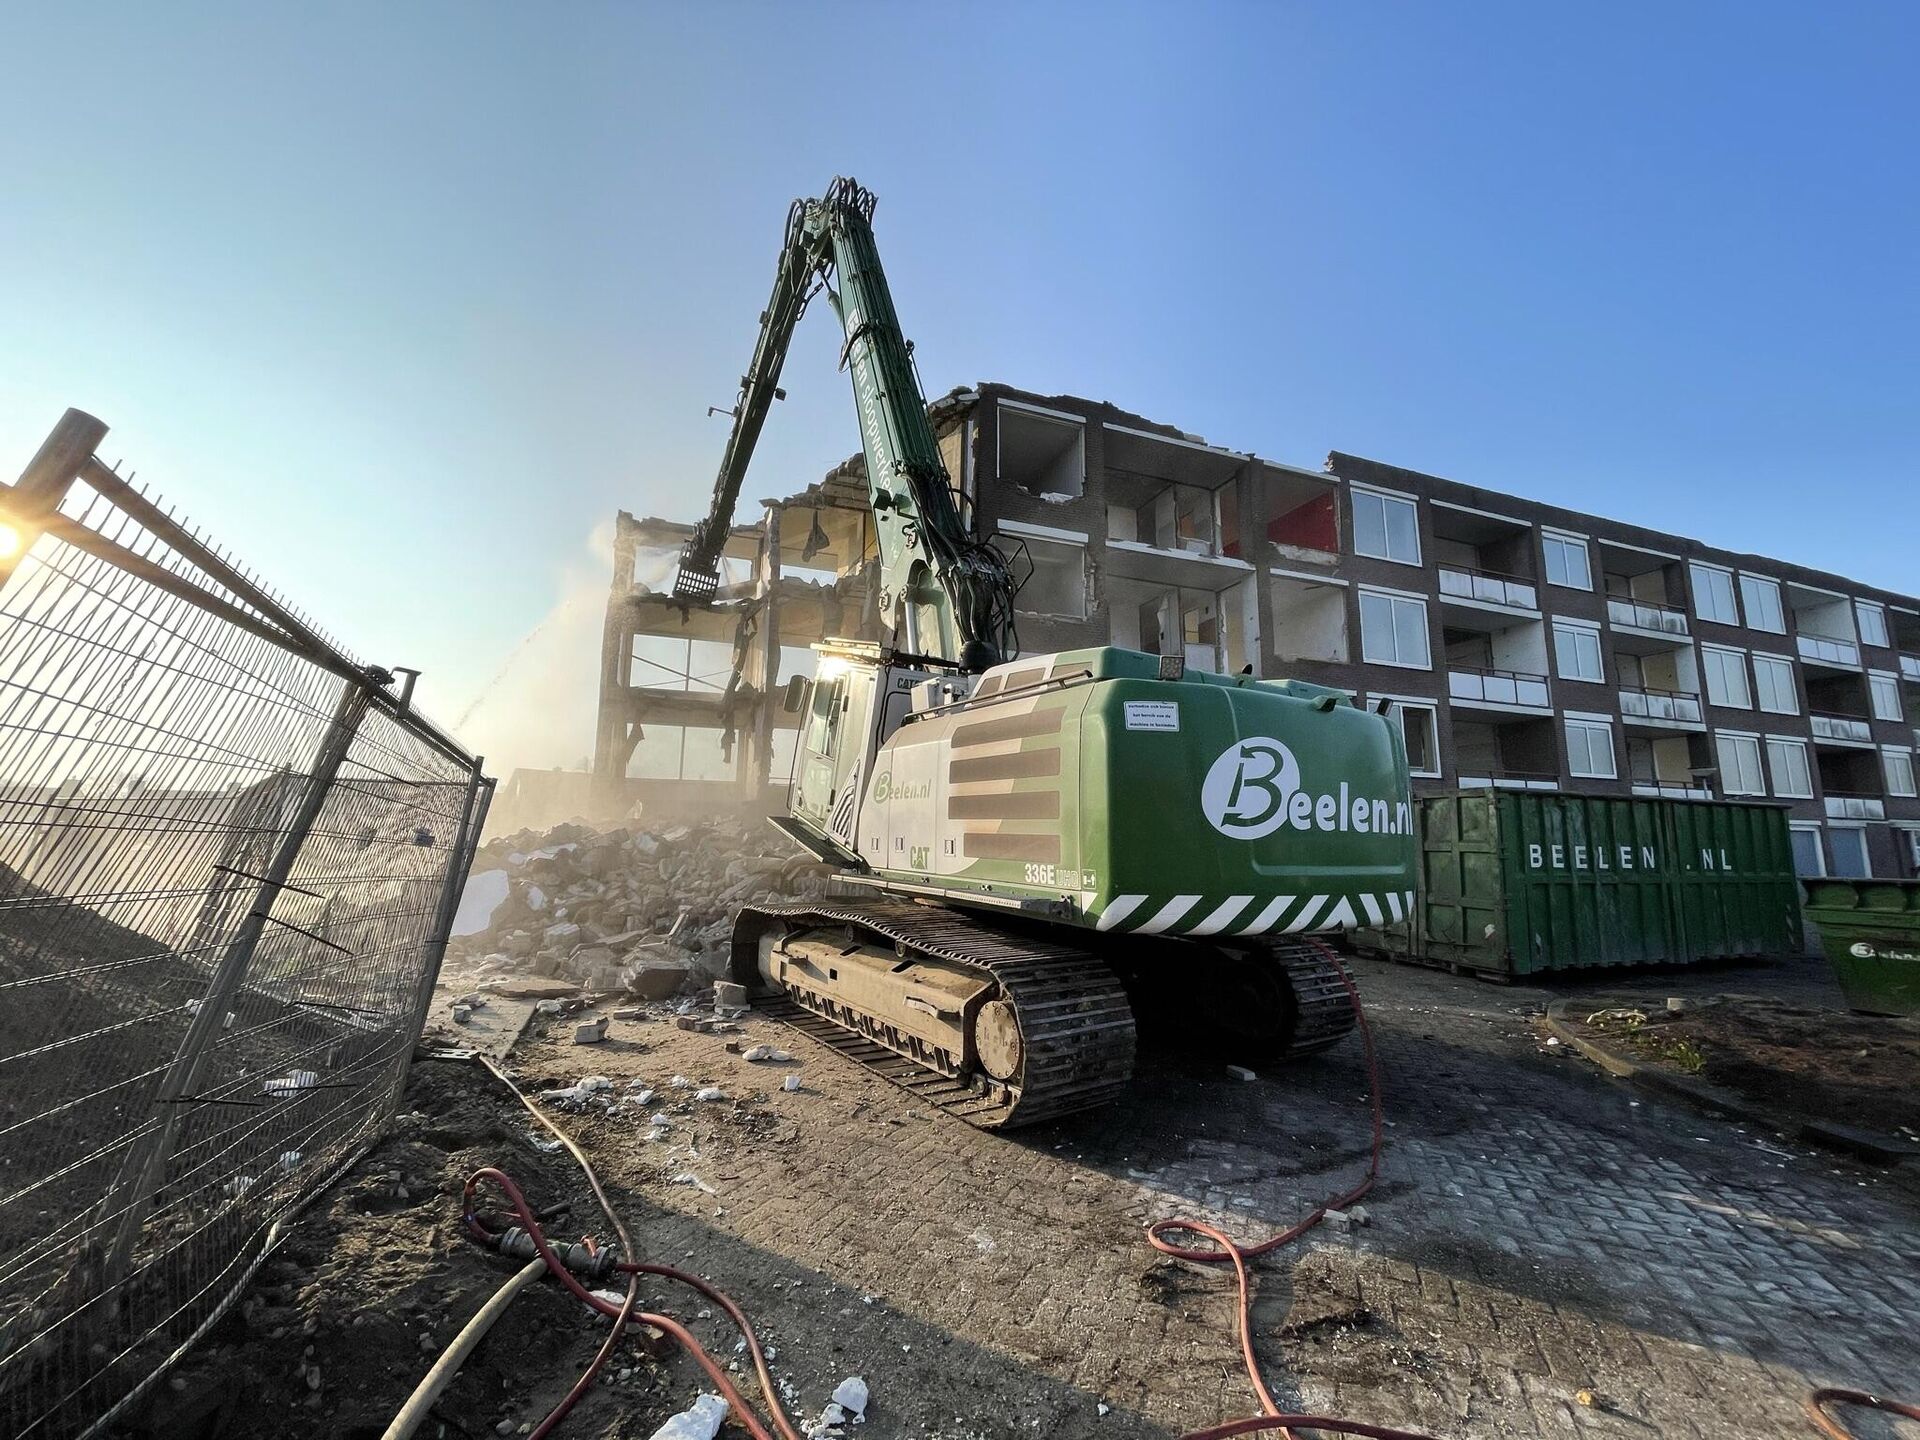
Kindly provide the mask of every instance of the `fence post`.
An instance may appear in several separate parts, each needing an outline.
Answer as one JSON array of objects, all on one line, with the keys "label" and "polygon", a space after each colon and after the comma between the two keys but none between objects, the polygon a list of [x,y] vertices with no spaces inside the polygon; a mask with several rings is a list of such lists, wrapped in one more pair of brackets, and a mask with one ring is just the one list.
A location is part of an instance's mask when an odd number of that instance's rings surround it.
[{"label": "fence post", "polygon": [[0,490],[0,520],[15,531],[15,544],[0,555],[0,586],[10,579],[16,566],[37,539],[42,523],[60,507],[72,484],[109,430],[103,422],[77,409],[69,408],[23,471],[18,482],[9,490]]},{"label": "fence post", "polygon": [[[483,757],[475,757],[460,826],[453,845],[432,929],[423,941],[420,979],[412,1010],[411,1034],[417,1043],[449,940],[450,929],[491,800],[492,785],[482,774]],[[403,1068],[395,1086],[404,1085],[406,1072]]]},{"label": "fence post", "polygon": [[153,1103],[161,1124],[130,1150],[117,1181],[102,1206],[103,1219],[118,1194],[127,1198],[105,1269],[106,1285],[115,1286],[123,1279],[146,1218],[146,1211],[171,1155],[186,1108],[180,1101],[197,1093],[228,1012],[243,981],[275,901],[294,866],[368,708],[369,690],[365,681],[346,682],[322,740],[306,788],[257,891],[254,904],[235,932],[166,1074],[162,1078]]}]

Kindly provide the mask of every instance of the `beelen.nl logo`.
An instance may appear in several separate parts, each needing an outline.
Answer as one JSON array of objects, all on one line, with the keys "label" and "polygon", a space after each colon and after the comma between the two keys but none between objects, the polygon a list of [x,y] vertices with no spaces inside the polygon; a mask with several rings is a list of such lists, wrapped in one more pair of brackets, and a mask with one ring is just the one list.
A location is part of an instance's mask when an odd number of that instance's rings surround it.
[{"label": "beelen.nl logo", "polygon": [[1311,793],[1302,788],[1300,766],[1288,746],[1270,736],[1247,737],[1227,749],[1213,762],[1203,783],[1201,801],[1204,814],[1215,829],[1232,838],[1254,841],[1286,826],[1302,831],[1344,832],[1402,835],[1412,832],[1408,801],[1352,794],[1344,780],[1336,792]]}]

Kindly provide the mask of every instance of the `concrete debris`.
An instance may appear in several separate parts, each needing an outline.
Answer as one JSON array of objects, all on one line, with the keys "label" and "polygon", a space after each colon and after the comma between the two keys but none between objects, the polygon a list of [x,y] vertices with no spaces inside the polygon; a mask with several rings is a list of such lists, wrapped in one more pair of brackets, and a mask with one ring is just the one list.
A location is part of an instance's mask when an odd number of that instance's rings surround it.
[{"label": "concrete debris", "polygon": [[1257,1079],[1256,1072],[1248,1067],[1235,1064],[1230,1064],[1225,1067],[1228,1075],[1239,1080],[1249,1082]]},{"label": "concrete debris", "polygon": [[682,1075],[674,1075],[668,1082],[669,1087],[675,1089],[685,1089],[694,1088],[694,1082]]},{"label": "concrete debris", "polygon": [[592,1020],[575,1024],[571,1042],[577,1045],[603,1043],[607,1037],[609,1023],[607,1016],[599,1016]]},{"label": "concrete debris", "polygon": [[680,1172],[671,1177],[670,1183],[690,1186],[707,1195],[717,1195],[717,1191],[698,1176],[691,1172]]},{"label": "concrete debris", "polygon": [[[565,982],[590,993],[659,1001],[725,976],[729,967],[732,922],[741,905],[823,893],[832,871],[809,857],[792,855],[757,816],[723,814],[690,826],[598,829],[583,823],[567,823],[543,834],[526,831],[490,842],[478,853],[449,946],[448,970],[504,994],[511,982],[531,978]],[[724,1009],[745,1007],[745,990],[723,980],[717,1003]]]},{"label": "concrete debris", "polygon": [[707,1393],[699,1396],[689,1408],[672,1416],[652,1433],[650,1440],[714,1440],[727,1416],[728,1402],[720,1395]]},{"label": "concrete debris", "polygon": [[1364,1205],[1354,1205],[1345,1210],[1329,1209],[1325,1211],[1323,1219],[1330,1229],[1339,1233],[1345,1233],[1354,1228],[1367,1225],[1370,1221],[1370,1215]]},{"label": "concrete debris", "polygon": [[724,1100],[728,1098],[723,1089],[717,1086],[707,1086],[699,1089],[695,1094],[694,1099],[701,1102],[714,1102]]},{"label": "concrete debris", "polygon": [[742,1052],[742,1059],[753,1062],[790,1063],[795,1059],[791,1053],[771,1045],[763,1044],[750,1047]]},{"label": "concrete debris", "polygon": [[451,1007],[450,1018],[455,1025],[466,1025],[470,1022],[473,1011],[471,1006],[460,1004],[456,1004]]},{"label": "concrete debris", "polygon": [[843,1427],[850,1421],[855,1424],[863,1423],[869,1399],[868,1385],[860,1376],[851,1376],[842,1381],[816,1421],[806,1429],[810,1440],[828,1440],[843,1433]]},{"label": "concrete debris", "polygon": [[801,1086],[800,1077],[796,1074],[788,1074],[783,1080],[781,1088],[788,1093],[800,1091]]},{"label": "concrete debris", "polygon": [[745,986],[736,982],[722,980],[715,983],[715,1007],[721,1009],[745,1009],[749,1001]]}]

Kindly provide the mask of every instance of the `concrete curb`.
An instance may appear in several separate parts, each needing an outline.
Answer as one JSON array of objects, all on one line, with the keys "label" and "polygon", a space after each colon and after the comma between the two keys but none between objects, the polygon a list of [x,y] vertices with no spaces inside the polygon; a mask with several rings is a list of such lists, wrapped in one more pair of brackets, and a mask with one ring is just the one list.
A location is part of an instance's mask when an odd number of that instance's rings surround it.
[{"label": "concrete curb", "polygon": [[1796,1135],[1805,1122],[1801,1118],[1755,1105],[1735,1093],[1702,1081],[1674,1075],[1620,1055],[1584,1035],[1581,1023],[1567,1020],[1567,1012],[1573,1002],[1563,998],[1549,1003],[1545,1024],[1554,1036],[1612,1075],[1648,1093],[1679,1102],[1702,1113],[1732,1118],[1778,1133]]}]

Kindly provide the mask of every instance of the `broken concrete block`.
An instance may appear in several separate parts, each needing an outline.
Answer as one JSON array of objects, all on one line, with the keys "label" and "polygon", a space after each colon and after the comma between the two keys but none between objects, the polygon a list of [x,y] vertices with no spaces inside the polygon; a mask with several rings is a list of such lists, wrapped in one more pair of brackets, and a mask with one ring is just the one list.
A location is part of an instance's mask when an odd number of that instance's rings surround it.
[{"label": "broken concrete block", "polygon": [[572,1044],[594,1044],[603,1042],[607,1038],[608,1020],[604,1015],[591,1020],[577,1023],[573,1031]]},{"label": "broken concrete block", "polygon": [[470,1022],[473,1011],[471,1006],[463,1004],[456,1004],[451,1007],[451,1021],[457,1025],[466,1025]]},{"label": "broken concrete block", "polygon": [[632,973],[626,987],[629,994],[648,1000],[664,1000],[678,993],[687,983],[691,970],[687,962],[683,960],[650,959],[641,963]]},{"label": "broken concrete block", "polygon": [[1257,1073],[1250,1068],[1234,1064],[1230,1064],[1225,1068],[1229,1076],[1244,1081],[1252,1081],[1257,1079]]},{"label": "broken concrete block", "polygon": [[745,1008],[748,1003],[747,989],[743,984],[722,980],[715,983],[715,1008]]}]

